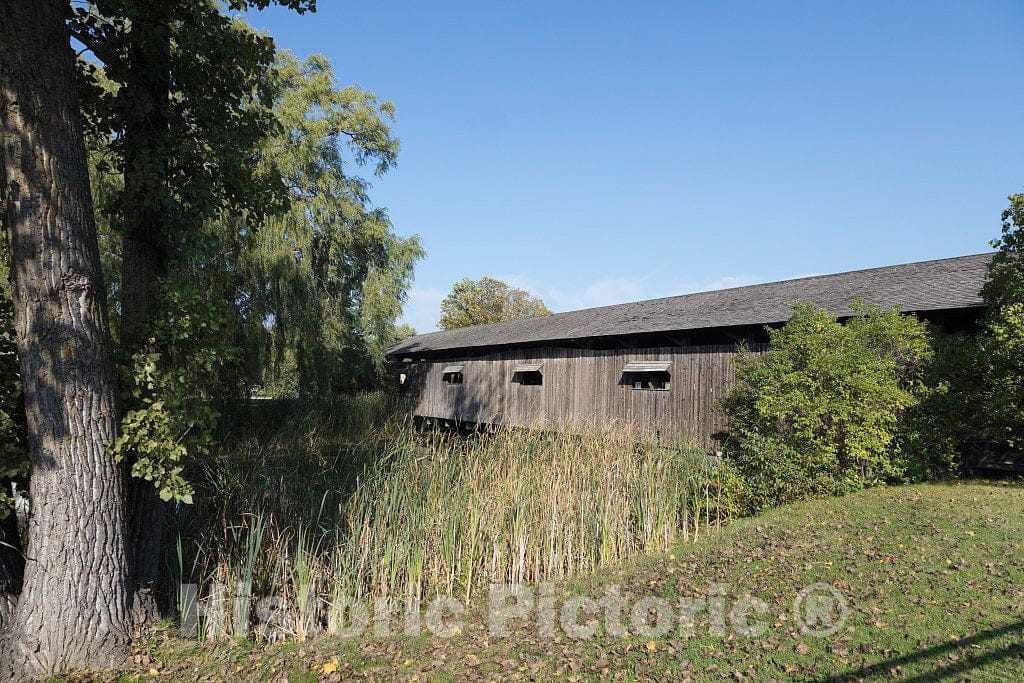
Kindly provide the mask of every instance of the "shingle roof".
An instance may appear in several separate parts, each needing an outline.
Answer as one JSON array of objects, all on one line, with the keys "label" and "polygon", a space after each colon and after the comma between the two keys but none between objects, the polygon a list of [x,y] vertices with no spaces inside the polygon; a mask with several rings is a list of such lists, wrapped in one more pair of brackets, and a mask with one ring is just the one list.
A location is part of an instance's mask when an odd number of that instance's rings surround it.
[{"label": "shingle roof", "polygon": [[851,315],[850,304],[857,299],[883,307],[898,306],[904,313],[981,307],[983,303],[980,293],[992,254],[974,255],[817,276],[608,306],[417,335],[389,348],[390,355],[634,334],[678,332],[710,328],[779,323],[789,319],[794,303],[811,303],[839,317]]}]

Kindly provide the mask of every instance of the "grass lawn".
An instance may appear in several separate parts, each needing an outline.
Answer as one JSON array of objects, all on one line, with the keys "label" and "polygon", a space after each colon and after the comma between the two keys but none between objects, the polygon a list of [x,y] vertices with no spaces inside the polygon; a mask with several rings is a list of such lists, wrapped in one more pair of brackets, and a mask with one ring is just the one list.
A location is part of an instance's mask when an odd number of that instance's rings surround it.
[{"label": "grass lawn", "polygon": [[[599,576],[582,577],[558,586],[552,599],[557,610],[573,596],[605,597],[605,587],[614,585],[631,607],[642,597],[663,597],[678,616],[680,599],[722,600],[727,623],[721,632],[717,605],[675,621],[664,634],[616,633],[607,618],[590,638],[572,638],[559,626],[551,637],[541,633],[535,613],[512,622],[507,638],[489,634],[482,604],[461,617],[462,628],[445,626],[454,636],[321,637],[302,643],[256,644],[232,641],[207,645],[155,631],[139,646],[134,677],[185,680],[348,680],[353,678],[415,680],[682,680],[686,679],[819,680],[839,677],[850,680],[1020,680],[1024,675],[1024,487],[1003,484],[963,483],[876,489],[837,499],[802,503],[743,520],[673,551]],[[845,601],[849,612],[840,628],[824,638],[801,630],[793,602],[804,587],[817,583],[831,585]],[[799,615],[816,628],[834,627],[842,611],[812,595],[801,602]],[[762,626],[763,633],[743,632],[728,614],[747,595],[761,599],[762,611],[751,611],[748,626]],[[816,612],[834,621],[806,619]],[[644,609],[639,609],[637,624],[643,625]]]}]

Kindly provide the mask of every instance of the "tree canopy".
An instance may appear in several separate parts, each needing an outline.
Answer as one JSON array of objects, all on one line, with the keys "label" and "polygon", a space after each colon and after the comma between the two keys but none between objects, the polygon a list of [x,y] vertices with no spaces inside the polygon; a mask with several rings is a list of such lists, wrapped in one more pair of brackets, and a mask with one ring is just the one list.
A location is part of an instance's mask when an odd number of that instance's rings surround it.
[{"label": "tree canopy", "polygon": [[467,278],[455,284],[452,291],[442,302],[439,325],[445,330],[522,318],[551,315],[550,311],[541,299],[522,289],[513,288],[503,281],[488,277],[475,281]]}]

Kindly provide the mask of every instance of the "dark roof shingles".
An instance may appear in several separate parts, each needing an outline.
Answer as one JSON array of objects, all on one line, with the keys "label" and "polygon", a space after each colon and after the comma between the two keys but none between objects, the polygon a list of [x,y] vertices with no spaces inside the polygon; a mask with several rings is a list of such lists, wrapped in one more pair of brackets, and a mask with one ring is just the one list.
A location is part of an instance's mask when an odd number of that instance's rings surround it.
[{"label": "dark roof shingles", "polygon": [[602,307],[417,335],[392,347],[388,353],[398,354],[646,333],[671,332],[711,328],[776,323],[788,320],[795,304],[809,302],[841,317],[851,314],[850,304],[857,299],[884,307],[897,306],[906,313],[978,307],[984,305],[980,293],[992,254],[966,256],[789,280]]}]

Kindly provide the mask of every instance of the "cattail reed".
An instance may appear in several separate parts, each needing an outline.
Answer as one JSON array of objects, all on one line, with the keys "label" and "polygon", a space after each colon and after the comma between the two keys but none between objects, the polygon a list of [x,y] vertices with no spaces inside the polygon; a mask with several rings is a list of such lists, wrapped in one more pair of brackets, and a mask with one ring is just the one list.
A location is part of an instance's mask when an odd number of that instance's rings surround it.
[{"label": "cattail reed", "polygon": [[[581,424],[569,432],[500,428],[468,436],[416,427],[395,398],[370,393],[303,414],[293,407],[275,429],[272,419],[254,418],[261,428],[223,437],[221,450],[194,476],[198,485],[196,504],[179,509],[173,536],[182,581],[209,587],[215,580],[230,587],[243,585],[255,595],[284,596],[291,610],[277,632],[302,641],[317,623],[330,630],[345,602],[385,596],[411,605],[440,594],[467,601],[490,583],[533,582],[590,573],[691,539],[720,522],[728,505],[715,466],[699,448],[683,443],[667,446],[625,426],[609,433]],[[248,624],[227,624],[222,630],[247,633]],[[250,616],[233,614],[228,619],[245,620]]]}]

